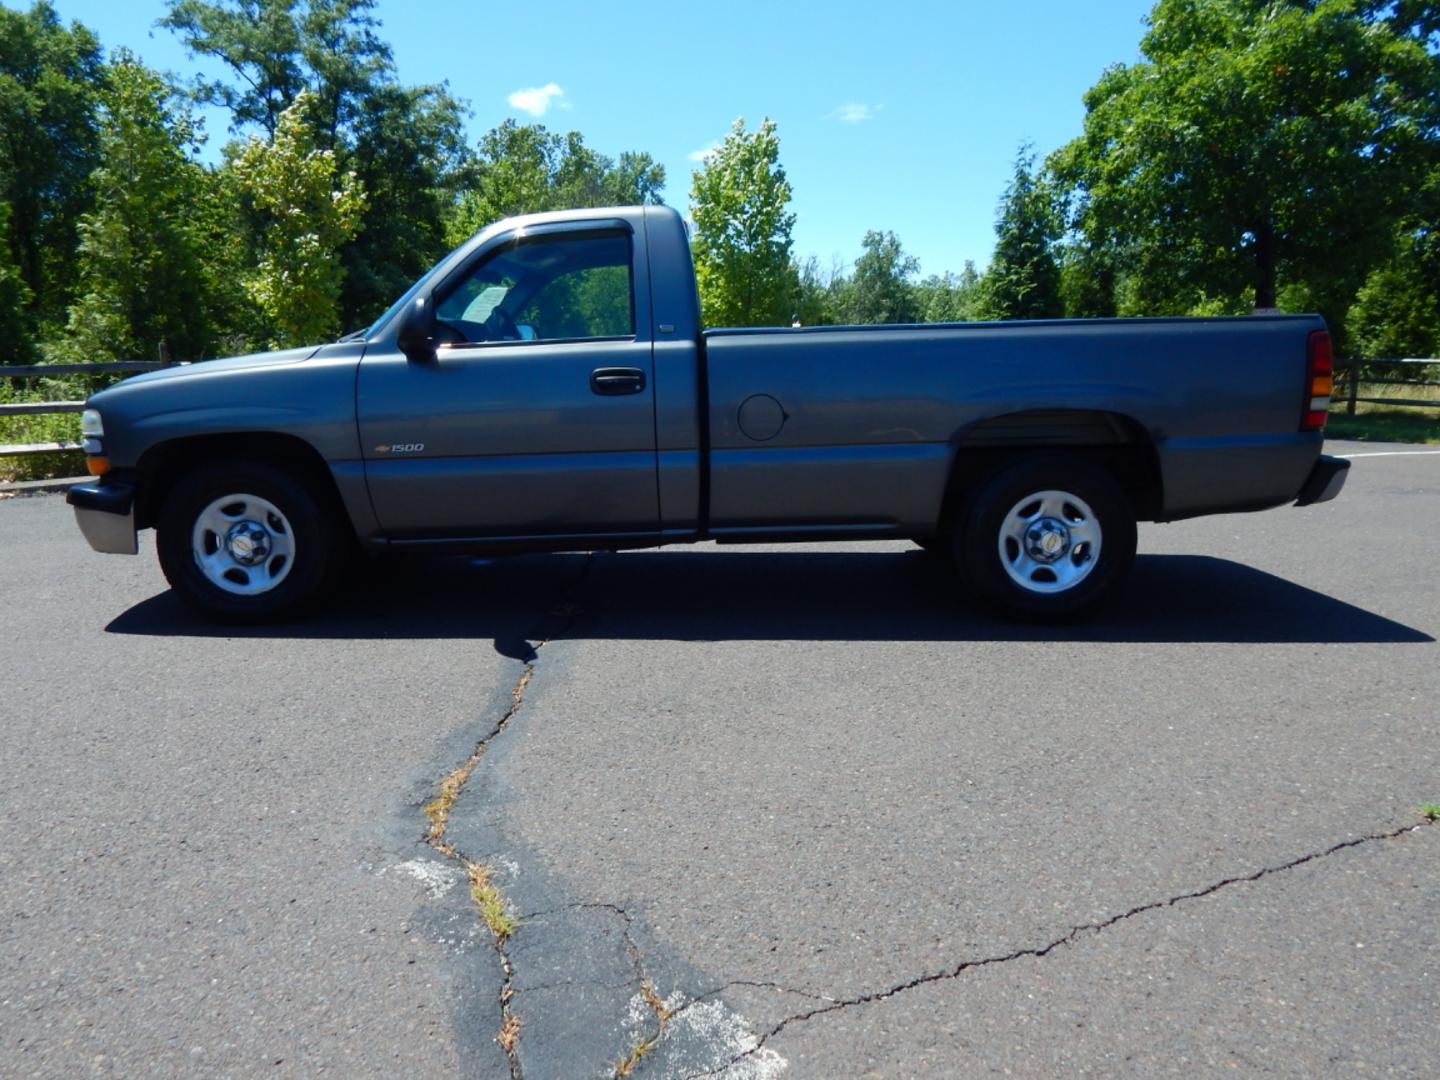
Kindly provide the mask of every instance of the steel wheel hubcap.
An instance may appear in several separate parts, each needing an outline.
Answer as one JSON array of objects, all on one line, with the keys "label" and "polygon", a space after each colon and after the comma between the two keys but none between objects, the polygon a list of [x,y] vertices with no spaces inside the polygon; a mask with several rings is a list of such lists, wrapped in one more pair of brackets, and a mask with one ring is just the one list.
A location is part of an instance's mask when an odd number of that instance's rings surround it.
[{"label": "steel wheel hubcap", "polygon": [[287,577],[294,562],[295,546],[292,528],[284,514],[270,501],[251,494],[231,494],[213,500],[197,515],[192,532],[192,555],[198,568],[212,585],[234,595],[251,596],[265,593],[276,587]]},{"label": "steel wheel hubcap", "polygon": [[1089,505],[1073,493],[1056,490],[1034,492],[1018,501],[1003,519],[998,538],[998,551],[1001,563],[1012,581],[1028,592],[1043,594],[1059,593],[1075,587],[1093,571],[1101,553],[1102,533],[1098,519]]}]

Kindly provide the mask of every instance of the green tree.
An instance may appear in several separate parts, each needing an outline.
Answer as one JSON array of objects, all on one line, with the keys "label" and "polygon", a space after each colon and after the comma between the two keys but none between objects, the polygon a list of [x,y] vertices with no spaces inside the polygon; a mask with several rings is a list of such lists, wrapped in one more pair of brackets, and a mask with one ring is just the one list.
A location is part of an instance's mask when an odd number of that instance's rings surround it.
[{"label": "green tree", "polygon": [[371,322],[447,249],[446,225],[466,156],[462,128],[463,107],[441,86],[405,87],[389,82],[379,85],[360,102],[350,150],[338,152],[340,167],[353,171],[366,194],[365,227],[341,248],[340,257],[346,271],[341,290],[342,325],[352,329]]},{"label": "green tree", "polygon": [[840,313],[846,281],[842,268],[836,263],[828,271],[822,270],[818,258],[811,256],[802,261],[792,262],[790,274],[795,298],[793,315],[804,326],[836,324],[841,321]]},{"label": "green tree", "polygon": [[1440,303],[1433,278],[1414,259],[1398,258],[1372,272],[1360,290],[1347,316],[1348,340],[1354,355],[1363,359],[1389,359],[1405,357],[1434,357],[1440,350]]},{"label": "green tree", "polygon": [[918,260],[904,253],[901,243],[893,232],[872,231],[867,231],[862,241],[862,253],[856,261],[844,292],[843,322],[854,324],[911,323],[920,319],[919,300],[913,280],[919,271]]},{"label": "green tree", "polygon": [[282,347],[317,342],[334,333],[338,326],[337,308],[343,272],[337,249],[356,232],[365,199],[354,173],[340,172],[334,151],[317,148],[313,122],[306,112],[313,100],[304,92],[281,115],[270,144],[253,137],[234,162],[237,180],[258,211],[268,216],[259,266],[245,286],[270,323],[273,347]]},{"label": "green tree", "polygon": [[253,124],[261,127],[269,138],[275,136],[281,116],[304,90],[311,93],[317,144],[333,150],[356,119],[366,96],[393,73],[391,48],[379,39],[371,0],[170,0],[167,14],[158,24],[177,33],[189,51],[219,60],[231,73],[232,80],[197,78],[193,90],[201,102],[226,108],[232,113],[232,129],[238,132]]},{"label": "green tree", "polygon": [[610,205],[663,205],[663,190],[666,178],[664,166],[655,162],[648,152],[626,151],[621,153],[612,166],[607,169],[605,178],[606,200]]},{"label": "green tree", "polygon": [[[444,251],[446,220],[466,156],[463,134],[464,106],[441,84],[406,88],[397,81],[390,47],[379,38],[374,0],[172,0],[161,24],[175,31],[193,53],[217,59],[229,73],[227,79],[199,80],[194,87],[199,100],[230,109],[233,132],[258,127],[269,136],[276,131],[281,115],[306,91],[316,147],[335,152],[341,172],[354,172],[369,197],[365,229],[342,247],[341,321],[349,327],[367,323]],[[261,224],[252,217],[247,223],[252,234]]]},{"label": "green tree", "polygon": [[1348,313],[1346,328],[1353,354],[1364,359],[1440,356],[1440,165],[1434,166],[1410,213],[1400,222],[1393,256],[1370,273]]},{"label": "green tree", "polygon": [[792,188],[779,161],[779,142],[774,121],[765,118],[755,132],[746,132],[743,118],[737,119],[723,141],[693,174],[691,212],[695,228],[692,246],[704,321],[709,325],[788,325],[795,303],[797,287],[791,267],[792,231],[796,215],[786,209],[792,197]]},{"label": "green tree", "polygon": [[1061,296],[1060,273],[1052,248],[1061,228],[1054,195],[1046,184],[1036,181],[1034,156],[1028,147],[1022,147],[1015,161],[1013,177],[1004,194],[996,227],[997,241],[993,259],[985,275],[978,307],[982,319],[1032,319],[1060,317],[1064,312]]},{"label": "green tree", "polygon": [[70,307],[65,337],[46,352],[57,359],[72,362],[155,358],[162,338],[177,358],[196,358],[204,353],[207,331],[199,239],[193,231],[194,211],[203,172],[190,155],[196,147],[196,131],[187,109],[174,103],[172,89],[156,74],[122,49],[106,71],[100,127],[101,164],[91,176],[96,205],[80,220],[79,279],[82,293]]},{"label": "green tree", "polygon": [[972,260],[966,260],[962,272],[958,275],[947,271],[941,275],[932,275],[919,283],[916,289],[920,320],[927,323],[968,321],[974,319],[981,279]]},{"label": "green tree", "polygon": [[1114,254],[1108,246],[1093,247],[1081,240],[1062,244],[1057,248],[1060,278],[1060,293],[1064,315],[1068,318],[1090,318],[1113,317],[1117,314],[1116,294],[1118,279]]},{"label": "green tree", "polygon": [[580,133],[557,134],[538,124],[521,125],[511,118],[480,137],[462,183],[462,191],[447,231],[451,245],[458,244],[485,226],[508,216],[553,210],[618,205],[660,204],[666,172],[648,153],[625,152],[616,160],[587,147]]},{"label": "green tree", "polygon": [[78,220],[90,205],[89,176],[98,163],[97,91],[101,83],[102,61],[100,47],[93,33],[77,23],[65,28],[49,2],[38,2],[26,14],[0,7],[0,198],[12,211],[3,240],[29,296],[26,335],[62,320],[74,283]]},{"label": "green tree", "polygon": [[1286,283],[1304,283],[1306,295],[1331,314],[1333,326],[1368,271],[1391,247],[1397,217],[1412,196],[1426,141],[1435,135],[1437,66],[1425,43],[1435,26],[1435,5],[1346,0],[1159,0],[1149,17],[1140,64],[1110,68],[1087,94],[1084,135],[1051,159],[1054,173],[1072,190],[1075,223],[1090,247],[1127,271],[1115,289],[1122,313],[1165,313],[1201,309],[1276,305]]},{"label": "green tree", "polygon": [[[0,363],[28,364],[33,358],[33,344],[29,332],[28,308],[30,297],[29,290],[12,258],[8,244],[0,242]],[[0,239],[7,235],[11,212],[8,204],[0,201]]]}]

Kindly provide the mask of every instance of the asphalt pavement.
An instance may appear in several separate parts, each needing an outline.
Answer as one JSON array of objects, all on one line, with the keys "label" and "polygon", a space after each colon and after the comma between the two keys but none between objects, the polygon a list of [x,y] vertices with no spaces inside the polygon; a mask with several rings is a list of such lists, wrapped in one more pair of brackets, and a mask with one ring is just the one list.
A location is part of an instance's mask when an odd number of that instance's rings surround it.
[{"label": "asphalt pavement", "polygon": [[[907,543],[732,547],[375,565],[355,577],[331,607],[298,625],[239,631],[198,622],[165,590],[147,533],[138,560],[90,553],[58,495],[0,501],[0,596],[7,631],[0,680],[0,1075],[609,1077],[793,1078],[1111,1075],[1440,1076],[1440,831],[1418,809],[1440,801],[1440,454],[1369,444],[1331,444],[1357,456],[1341,499],[1320,506],[1144,527],[1128,593],[1101,619],[1060,629],[1006,625],[967,603],[945,568]],[[483,866],[516,926],[498,945],[472,902],[466,865]],[[437,851],[423,808],[468,764]]]}]

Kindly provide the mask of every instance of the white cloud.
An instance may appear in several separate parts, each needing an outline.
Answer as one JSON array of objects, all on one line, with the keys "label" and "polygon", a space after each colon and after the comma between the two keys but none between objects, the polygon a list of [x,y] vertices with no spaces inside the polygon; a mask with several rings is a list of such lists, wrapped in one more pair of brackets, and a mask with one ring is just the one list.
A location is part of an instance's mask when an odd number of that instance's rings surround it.
[{"label": "white cloud", "polygon": [[719,141],[716,141],[703,148],[692,151],[688,156],[689,160],[696,162],[703,162],[707,160],[716,152],[720,145]]},{"label": "white cloud", "polygon": [[859,123],[873,118],[885,107],[881,105],[873,105],[851,102],[838,107],[829,114],[829,118],[838,120],[845,123]]},{"label": "white cloud", "polygon": [[517,90],[509,95],[507,101],[511,107],[535,117],[543,117],[553,104],[561,108],[569,108],[569,103],[564,100],[564,91],[558,84],[551,82],[542,87]]}]

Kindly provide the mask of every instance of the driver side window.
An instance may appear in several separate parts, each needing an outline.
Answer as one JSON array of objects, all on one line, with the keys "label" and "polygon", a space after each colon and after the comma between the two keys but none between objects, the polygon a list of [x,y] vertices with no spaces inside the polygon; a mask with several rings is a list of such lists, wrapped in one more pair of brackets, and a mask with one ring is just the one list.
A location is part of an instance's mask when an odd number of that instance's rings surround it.
[{"label": "driver side window", "polygon": [[635,334],[630,237],[616,230],[561,236],[521,238],[495,252],[438,302],[436,309],[437,330],[445,343],[456,345],[506,341],[567,340],[626,337]]}]

